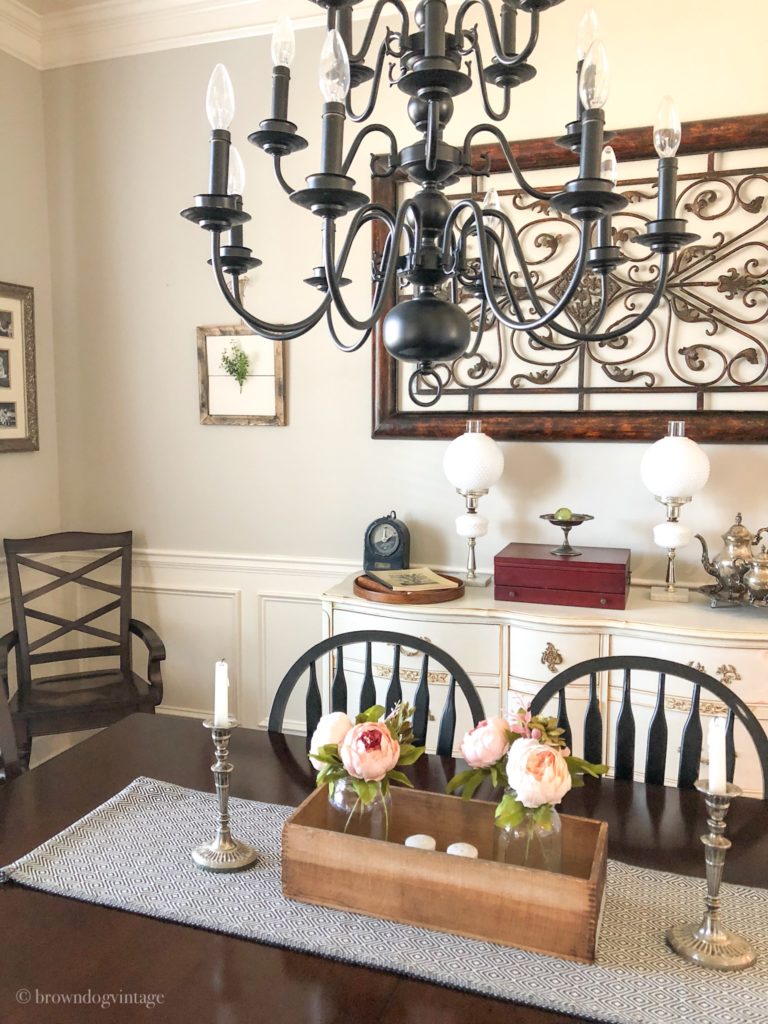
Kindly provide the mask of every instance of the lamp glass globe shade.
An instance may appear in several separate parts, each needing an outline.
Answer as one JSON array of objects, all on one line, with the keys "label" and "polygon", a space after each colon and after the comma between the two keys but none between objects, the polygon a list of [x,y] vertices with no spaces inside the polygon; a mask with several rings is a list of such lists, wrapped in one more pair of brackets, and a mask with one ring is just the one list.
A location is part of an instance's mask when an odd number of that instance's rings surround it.
[{"label": "lamp glass globe shade", "polygon": [[443,466],[446,477],[458,491],[483,491],[489,489],[498,482],[504,470],[504,457],[498,444],[489,436],[479,432],[467,432],[454,439],[449,445],[444,455]]},{"label": "lamp glass globe shade", "polygon": [[657,441],[647,449],[643,456],[640,469],[642,481],[648,490],[658,497],[690,497],[699,492],[705,485],[709,477],[710,466],[708,457],[697,443],[684,436],[667,436]]}]

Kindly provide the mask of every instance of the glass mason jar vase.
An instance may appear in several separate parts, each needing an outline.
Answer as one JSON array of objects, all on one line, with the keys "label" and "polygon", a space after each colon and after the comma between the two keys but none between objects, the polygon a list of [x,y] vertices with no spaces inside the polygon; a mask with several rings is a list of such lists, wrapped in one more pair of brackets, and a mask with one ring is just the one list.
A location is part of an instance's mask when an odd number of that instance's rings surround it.
[{"label": "glass mason jar vase", "polygon": [[375,798],[367,804],[363,803],[348,777],[336,781],[332,795],[329,788],[329,802],[339,831],[352,835],[383,840],[388,839],[389,823],[391,812],[391,793],[384,796],[378,784]]},{"label": "glass mason jar vase", "polygon": [[496,828],[495,845],[495,859],[500,862],[548,871],[558,872],[562,871],[562,830],[560,817],[555,809],[551,808],[549,813],[539,820],[534,819],[535,810],[526,809],[523,819],[513,827]]}]

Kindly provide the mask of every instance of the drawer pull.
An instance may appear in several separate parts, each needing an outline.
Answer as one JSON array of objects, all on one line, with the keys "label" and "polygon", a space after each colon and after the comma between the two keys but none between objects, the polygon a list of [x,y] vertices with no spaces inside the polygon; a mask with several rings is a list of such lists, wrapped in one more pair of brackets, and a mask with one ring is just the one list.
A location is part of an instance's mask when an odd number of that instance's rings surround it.
[{"label": "drawer pull", "polygon": [[[408,657],[417,657],[425,652],[422,650],[414,650],[410,647],[400,647],[400,652]],[[420,640],[424,640],[425,643],[433,643],[428,637],[419,637]],[[386,645],[389,647],[394,647],[395,645],[392,643]]]},{"label": "drawer pull", "polygon": [[550,672],[555,673],[558,667],[563,664],[564,660],[562,655],[552,643],[548,642],[541,656],[540,662],[547,667]]},{"label": "drawer pull", "polygon": [[743,679],[734,666],[730,664],[726,665],[724,664],[717,669],[715,675],[719,678],[721,682],[728,686],[732,686],[736,681],[740,681]]}]

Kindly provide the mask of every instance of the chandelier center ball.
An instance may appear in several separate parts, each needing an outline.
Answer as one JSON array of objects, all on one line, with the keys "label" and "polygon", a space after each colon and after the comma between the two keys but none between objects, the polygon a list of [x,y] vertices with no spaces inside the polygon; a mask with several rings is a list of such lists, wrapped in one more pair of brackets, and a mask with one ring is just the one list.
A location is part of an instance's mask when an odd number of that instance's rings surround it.
[{"label": "chandelier center ball", "polygon": [[[407,113],[412,123],[418,131],[423,132],[427,131],[427,126],[430,102],[421,96],[412,96],[409,100],[407,106]],[[454,102],[452,97],[447,93],[434,101],[440,130],[444,128],[452,118],[454,110]]]},{"label": "chandelier center ball", "polygon": [[407,214],[407,220],[410,227],[416,229],[418,220],[424,233],[434,234],[442,233],[452,208],[451,203],[442,192],[434,188],[425,188],[416,193],[411,201],[411,205]]},{"label": "chandelier center ball", "polygon": [[426,296],[400,302],[387,313],[384,319],[382,333],[384,346],[391,356],[399,361],[432,363],[455,360],[470,346],[471,326],[468,316],[462,308],[437,297]]}]

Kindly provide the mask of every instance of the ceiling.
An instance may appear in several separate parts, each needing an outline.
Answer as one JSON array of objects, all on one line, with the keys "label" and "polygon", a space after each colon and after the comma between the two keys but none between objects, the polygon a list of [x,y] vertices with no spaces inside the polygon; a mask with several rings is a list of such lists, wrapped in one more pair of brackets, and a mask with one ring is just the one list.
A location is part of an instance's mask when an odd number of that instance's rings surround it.
[{"label": "ceiling", "polygon": [[43,15],[72,10],[76,8],[94,8],[99,6],[104,3],[104,0],[22,0],[22,5],[28,8],[38,14]]}]

